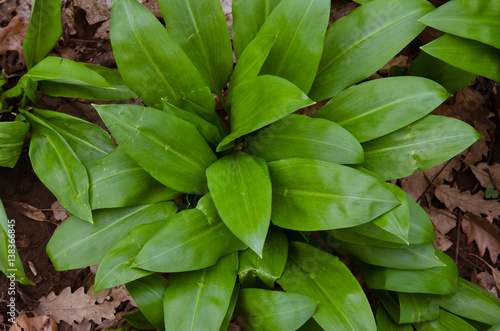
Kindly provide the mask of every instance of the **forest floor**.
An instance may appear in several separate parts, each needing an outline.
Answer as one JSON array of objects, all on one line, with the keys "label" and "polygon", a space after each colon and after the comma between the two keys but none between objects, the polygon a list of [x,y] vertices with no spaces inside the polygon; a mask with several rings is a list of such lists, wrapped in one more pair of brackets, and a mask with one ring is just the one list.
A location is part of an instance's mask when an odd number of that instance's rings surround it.
[{"label": "forest floor", "polygon": [[[472,281],[497,296],[500,289],[499,255],[500,251],[500,199],[489,197],[500,190],[500,97],[498,93],[499,84],[479,77],[467,87],[457,93],[433,112],[437,114],[457,118],[475,127],[484,137],[461,154],[446,163],[393,182],[401,187],[427,211],[435,227],[436,246],[452,257],[458,265],[460,276]],[[17,285],[17,309],[28,317],[50,315],[44,304],[47,300],[58,300],[60,309],[67,310],[66,318],[56,320],[60,330],[98,330],[113,329],[124,325],[125,321],[118,316],[134,309],[133,302],[124,288],[116,288],[98,296],[92,296],[88,290],[93,284],[95,269],[91,267],[67,271],[56,271],[45,251],[46,244],[55,230],[65,217],[55,198],[37,178],[28,159],[28,141],[17,165],[12,169],[0,167],[0,198],[4,203],[9,219],[15,219],[18,250],[27,275],[37,286]],[[63,35],[50,55],[116,68],[109,39],[110,1],[96,0],[63,0]],[[28,23],[30,7],[26,0],[0,0],[0,70],[5,70],[11,88],[26,71],[21,46]],[[102,122],[88,100],[52,98],[43,96],[36,106],[73,115],[102,126]],[[387,65],[368,79],[387,77],[389,68],[395,66],[408,67],[419,50],[420,45],[435,38],[436,32],[427,29]],[[7,330],[10,326],[6,317],[8,278],[0,275],[0,324]],[[347,0],[332,0],[332,21],[350,12],[357,4]],[[144,4],[160,19],[157,1],[143,0]],[[87,310],[89,303],[100,307],[99,313]],[[229,10],[226,17],[230,18],[230,1],[223,0]],[[432,1],[437,5],[447,1]],[[7,114],[1,121],[11,119]]]}]

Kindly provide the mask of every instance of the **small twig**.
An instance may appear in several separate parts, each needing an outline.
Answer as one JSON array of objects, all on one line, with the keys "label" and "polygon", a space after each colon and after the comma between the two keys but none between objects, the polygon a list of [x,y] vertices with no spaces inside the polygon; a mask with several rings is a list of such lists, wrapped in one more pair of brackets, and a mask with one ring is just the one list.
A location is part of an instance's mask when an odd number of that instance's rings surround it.
[{"label": "small twig", "polygon": [[458,262],[460,243],[461,227],[462,219],[463,215],[461,211],[459,210],[457,218],[457,231],[456,248],[455,261],[456,263]]},{"label": "small twig", "polygon": [[1,4],[7,1],[8,0],[0,0],[0,4]]},{"label": "small twig", "polygon": [[424,177],[430,182],[424,191],[419,197],[416,201],[416,202],[420,202],[420,201],[428,190],[432,185],[437,186],[434,184],[434,180],[441,174],[451,161],[453,159],[449,159],[451,160],[448,160],[443,168],[436,174],[432,180],[430,178],[429,179],[425,173],[424,172]]}]

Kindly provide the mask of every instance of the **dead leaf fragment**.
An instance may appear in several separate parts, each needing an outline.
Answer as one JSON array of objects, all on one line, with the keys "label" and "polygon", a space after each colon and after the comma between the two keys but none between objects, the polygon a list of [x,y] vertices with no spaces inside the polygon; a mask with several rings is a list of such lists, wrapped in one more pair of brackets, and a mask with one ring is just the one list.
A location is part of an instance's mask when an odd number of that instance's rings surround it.
[{"label": "dead leaf fragment", "polygon": [[482,187],[486,189],[495,187],[500,188],[498,185],[500,185],[500,164],[496,163],[491,165],[489,165],[485,162],[477,164],[476,166],[471,166],[471,170],[480,183]]},{"label": "dead leaf fragment", "polygon": [[46,220],[45,214],[37,208],[31,205],[22,202],[7,200],[4,202],[6,202],[13,208],[25,216],[34,220],[42,222]]},{"label": "dead leaf fragment", "polygon": [[54,216],[54,219],[58,221],[63,221],[67,219],[70,215],[68,211],[62,206],[60,202],[56,200],[53,204],[52,202],[51,208],[53,212]]},{"label": "dead leaf fragment", "polygon": [[481,191],[473,195],[469,191],[463,192],[458,189],[458,188],[447,185],[436,186],[435,195],[440,201],[444,203],[449,210],[453,210],[458,207],[464,212],[468,212],[480,216],[483,214],[494,218],[498,218],[500,214],[500,199],[484,200],[484,193]]},{"label": "dead leaf fragment", "polygon": [[457,219],[455,215],[449,211],[444,209],[429,208],[424,208],[430,218],[434,228],[434,234],[437,241],[432,245],[442,251],[448,250],[453,244],[453,243],[446,235],[449,231],[456,227]]},{"label": "dead leaf fragment", "polygon": [[15,320],[10,329],[10,331],[58,331],[58,327],[54,320],[50,317],[45,315],[43,316],[37,316],[29,318],[26,315],[23,310]]},{"label": "dead leaf fragment", "polygon": [[25,37],[26,32],[28,23],[23,21],[21,15],[16,15],[5,28],[0,28],[0,55],[6,55],[7,51],[17,51],[21,57],[22,55],[22,43]]},{"label": "dead leaf fragment", "polygon": [[487,220],[481,217],[479,217],[470,213],[464,215],[462,222],[462,230],[468,236],[467,244],[470,244],[475,241],[481,256],[485,255],[487,249],[488,249],[490,258],[494,264],[497,262],[500,251],[500,229],[495,225],[491,223]]},{"label": "dead leaf fragment", "polygon": [[498,297],[498,293],[493,275],[485,271],[480,273],[476,275],[475,269],[471,279],[473,283],[479,286],[490,293]]}]

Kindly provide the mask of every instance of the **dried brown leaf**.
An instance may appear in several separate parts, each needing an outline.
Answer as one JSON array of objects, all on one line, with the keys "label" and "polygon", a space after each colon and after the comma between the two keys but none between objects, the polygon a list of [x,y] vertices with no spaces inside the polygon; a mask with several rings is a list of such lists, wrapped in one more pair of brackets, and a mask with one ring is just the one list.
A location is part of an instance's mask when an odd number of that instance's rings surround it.
[{"label": "dried brown leaf", "polygon": [[58,331],[58,327],[54,320],[50,317],[45,315],[43,316],[37,316],[29,318],[26,315],[23,310],[15,320],[10,329],[10,331]]},{"label": "dried brown leaf", "polygon": [[456,216],[448,210],[432,208],[424,208],[429,216],[434,227],[434,233],[436,241],[433,245],[442,251],[448,250],[453,244],[446,235],[447,232],[456,227],[457,221]]},{"label": "dried brown leaf", "polygon": [[472,282],[492,294],[498,297],[498,293],[493,275],[485,271],[475,275],[475,270],[472,278]]},{"label": "dried brown leaf", "polygon": [[484,138],[481,138],[468,148],[468,149],[461,153],[463,163],[468,164],[466,165],[471,166],[481,161],[484,157],[488,155],[489,150],[489,146],[487,142]]},{"label": "dried brown leaf", "polygon": [[477,164],[476,166],[471,166],[471,169],[475,176],[478,180],[483,188],[490,188],[495,187],[500,188],[500,164],[496,163],[491,165],[489,165],[485,162]]},{"label": "dried brown leaf", "polygon": [[13,208],[25,216],[34,220],[42,222],[46,220],[46,216],[45,215],[42,211],[35,207],[31,205],[22,202],[7,200],[4,201],[7,203]]},{"label": "dried brown leaf", "polygon": [[481,191],[473,195],[469,191],[463,192],[457,188],[446,185],[436,186],[435,195],[439,200],[445,204],[448,209],[453,210],[458,207],[464,212],[469,212],[479,216],[483,214],[494,218],[498,218],[500,214],[500,199],[488,200],[484,200],[484,193]]},{"label": "dried brown leaf", "polygon": [[92,323],[86,319],[85,318],[82,322],[77,324],[75,322],[72,326],[72,331],[90,331],[92,326]]},{"label": "dried brown leaf", "polygon": [[62,206],[60,202],[56,200],[53,204],[52,202],[51,208],[53,212],[54,216],[54,219],[58,221],[63,221],[67,219],[70,215],[68,211]]},{"label": "dried brown leaf", "polygon": [[487,249],[488,249],[490,258],[494,264],[497,262],[500,251],[500,229],[495,225],[483,218],[467,212],[462,219],[462,230],[468,237],[467,243],[470,244],[475,241],[481,256],[485,255]]},{"label": "dried brown leaf", "polygon": [[6,55],[7,51],[17,51],[21,57],[22,55],[22,42],[25,36],[28,24],[21,19],[23,18],[19,15],[16,15],[9,23],[6,27],[2,28],[0,26],[0,55]]}]

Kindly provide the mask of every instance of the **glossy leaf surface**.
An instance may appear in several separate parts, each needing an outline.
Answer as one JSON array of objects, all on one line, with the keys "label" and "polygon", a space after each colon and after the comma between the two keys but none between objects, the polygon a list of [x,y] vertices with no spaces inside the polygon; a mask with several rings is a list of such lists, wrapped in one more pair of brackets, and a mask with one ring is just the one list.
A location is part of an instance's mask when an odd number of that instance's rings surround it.
[{"label": "glossy leaf surface", "polygon": [[29,120],[31,127],[31,141],[29,151],[30,159],[34,170],[38,177],[42,182],[56,197],[59,202],[72,214],[88,222],[92,223],[92,217],[91,208],[89,200],[89,181],[87,171],[70,146],[61,135],[49,127],[42,120],[31,114],[26,112],[22,114]]},{"label": "glossy leaf surface", "polygon": [[395,331],[413,331],[413,329],[411,325],[402,325],[396,324],[393,320],[388,314],[382,305],[379,305],[376,311],[376,318],[377,328],[378,330]]},{"label": "glossy leaf surface", "polygon": [[435,301],[436,295],[416,293],[412,293],[380,291],[376,291],[377,296],[381,299],[382,303],[389,314],[398,324],[404,324],[422,322],[436,319],[439,317],[440,311],[439,305]]},{"label": "glossy leaf surface", "polygon": [[463,70],[477,74],[491,79],[496,81],[500,81],[500,49],[476,41],[447,34],[421,47],[423,51],[439,59]]},{"label": "glossy leaf surface", "polygon": [[166,27],[172,37],[183,50],[198,70],[204,77],[209,86],[214,93],[220,93],[220,91],[227,83],[233,67],[233,59],[231,42],[224,14],[219,0],[160,0],[159,4],[162,15],[165,21]]},{"label": "glossy leaf surface", "polygon": [[143,224],[151,223],[162,220],[176,212],[178,207],[172,202],[164,202],[162,203],[96,211],[93,214],[94,224],[90,224],[79,219],[77,217],[71,216],[59,227],[51,238],[47,246],[47,252],[52,262],[57,270],[67,270],[80,268],[100,263],[105,254],[127,233],[134,227]]},{"label": "glossy leaf surface", "polygon": [[235,283],[238,263],[238,258],[237,253],[233,253],[221,258],[214,266],[200,270],[183,273],[175,273],[169,278],[169,282],[164,294],[165,330],[197,330],[218,331],[223,321],[230,303]]},{"label": "glossy leaf surface", "polygon": [[[309,96],[314,100],[319,101],[335,96],[345,88],[366,78],[383,66],[421,32],[426,27],[417,20],[435,8],[427,1],[423,0],[412,1],[390,0],[379,0],[370,2],[356,9],[346,16],[334,22],[326,33],[324,49],[317,75]],[[367,54],[369,54],[370,60],[366,61]]]},{"label": "glossy leaf surface", "polygon": [[217,159],[212,151],[195,127],[185,121],[159,110],[132,105],[94,105],[98,112],[109,129],[128,155],[154,178],[163,184],[177,191],[188,193],[203,193],[206,185],[205,169]]},{"label": "glossy leaf surface", "polygon": [[230,120],[231,133],[222,140],[217,149],[219,151],[224,150],[227,145],[235,139],[272,123],[301,108],[314,104],[299,88],[290,82],[282,78],[268,75],[264,75],[247,80],[234,87],[231,100],[232,104]]},{"label": "glossy leaf surface", "polygon": [[156,328],[151,324],[140,310],[135,312],[119,315],[123,318],[135,328],[139,330],[151,330]]},{"label": "glossy leaf surface", "polygon": [[[339,94],[313,115],[313,117],[325,118],[342,126],[361,142],[369,141],[387,134],[412,123],[428,114],[444,101],[451,96],[443,87],[433,81],[418,77],[401,76],[369,81],[349,88]],[[359,95],[365,96],[361,99]]]},{"label": "glossy leaf surface", "polygon": [[261,130],[254,136],[250,138],[247,147],[248,151],[255,154],[269,162],[284,159],[296,157],[301,158],[308,158],[342,164],[351,164],[362,163],[364,159],[364,153],[362,148],[358,141],[347,131],[343,128],[335,123],[325,120],[312,118],[302,115],[296,115],[292,114],[280,120]]},{"label": "glossy leaf surface", "polygon": [[27,123],[19,121],[13,121],[11,122],[0,122],[0,166],[13,168],[16,164],[19,158],[26,139],[27,134],[31,126]]},{"label": "glossy leaf surface", "polygon": [[453,331],[457,330],[466,331],[476,331],[477,329],[459,317],[448,312],[444,310],[441,310],[439,318],[435,320],[427,322],[421,323],[417,323],[413,325],[417,331]]},{"label": "glossy leaf surface", "polygon": [[370,221],[400,204],[399,200],[378,179],[349,167],[317,160],[301,159],[288,159],[269,163],[270,172],[273,189],[272,221],[276,225],[284,228],[303,231],[323,230],[350,227]]},{"label": "glossy leaf surface", "polygon": [[179,272],[197,270],[214,265],[220,257],[232,252],[247,248],[226,226],[219,216],[210,196],[206,195],[203,199],[199,201],[196,209],[185,210],[170,217],[165,225],[146,243],[134,262],[133,267],[160,272]]},{"label": "glossy leaf surface", "polygon": [[366,297],[358,282],[347,268],[337,257],[303,243],[293,242],[290,246],[288,262],[282,277],[277,281],[285,291],[304,295],[320,302],[313,317],[320,326],[327,330],[338,330],[342,329],[359,330],[376,330],[374,317]]},{"label": "glossy leaf surface", "polygon": [[400,178],[411,174],[416,171],[424,170],[446,161],[466,149],[482,136],[466,123],[452,118],[433,115],[428,115],[420,120],[389,134],[374,140],[364,143],[365,157],[364,167],[374,172],[385,180]]},{"label": "glossy leaf surface", "polygon": [[111,26],[110,35],[115,58],[122,77],[129,87],[139,95],[147,106],[161,108],[161,98],[166,97],[169,102],[182,108],[183,104],[183,97],[189,95],[189,99],[208,109],[213,99],[211,93],[205,89],[205,83],[202,76],[182,49],[174,40],[163,26],[149,10],[135,0],[119,0],[114,2],[111,15]]},{"label": "glossy leaf surface", "polygon": [[241,324],[246,328],[253,330],[296,330],[306,322],[314,313],[318,305],[318,301],[306,296],[299,294],[265,290],[259,289],[247,288],[240,291],[236,313]]},{"label": "glossy leaf surface", "polygon": [[224,331],[228,330],[230,324],[233,316],[239,293],[240,287],[240,283],[236,280],[230,300],[228,310],[227,308],[226,314],[222,323],[219,330]]},{"label": "glossy leaf surface", "polygon": [[264,159],[245,153],[236,153],[217,160],[207,170],[208,186],[215,205],[221,218],[229,229],[241,240],[261,257],[262,251],[270,223],[272,199],[272,188],[267,165]]}]

